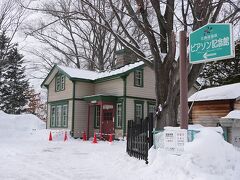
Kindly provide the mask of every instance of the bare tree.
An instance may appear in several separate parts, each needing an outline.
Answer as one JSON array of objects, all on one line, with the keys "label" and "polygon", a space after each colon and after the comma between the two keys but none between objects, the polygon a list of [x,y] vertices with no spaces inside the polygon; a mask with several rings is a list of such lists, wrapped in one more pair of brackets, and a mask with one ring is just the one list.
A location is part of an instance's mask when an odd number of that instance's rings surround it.
[{"label": "bare tree", "polygon": [[[52,10],[58,14],[58,20],[67,19],[67,21],[80,20],[85,23],[86,21],[93,25],[103,28],[112,34],[113,37],[123,46],[132,52],[147,65],[153,69],[155,73],[156,106],[160,107],[157,114],[158,119],[157,124],[157,128],[162,128],[167,125],[175,126],[177,123],[177,108],[179,104],[179,76],[178,72],[179,66],[178,57],[176,56],[178,43],[176,39],[177,32],[180,28],[186,31],[191,31],[195,30],[209,22],[229,22],[236,24],[239,20],[239,15],[240,9],[238,0],[161,0],[122,0],[120,5],[118,0],[109,0],[103,1],[104,7],[97,4],[95,0],[83,0],[79,1],[74,1],[74,9],[69,9],[67,16],[62,9]],[[189,66],[188,80],[190,89],[196,80],[202,68],[201,64]],[[92,13],[96,13],[96,16],[92,16]],[[113,23],[110,19],[114,19]],[[95,28],[90,27],[91,30]]]},{"label": "bare tree", "polygon": [[15,0],[1,0],[0,5],[0,31],[2,31],[6,32],[6,33],[10,39],[10,43],[18,30],[19,30],[20,26],[23,22],[26,17],[26,9],[20,6],[18,2]]},{"label": "bare tree", "polygon": [[[78,12],[90,20],[89,21],[94,22],[104,27],[113,34],[120,43],[133,52],[149,66],[154,69],[156,82],[155,81],[157,106],[161,105],[162,109],[158,114],[157,128],[161,128],[167,125],[177,125],[177,109],[179,102],[179,80],[178,69],[179,63],[176,56],[176,48],[177,44],[176,37],[176,32],[174,32],[174,28],[177,24],[181,25],[182,29],[189,30],[195,30],[209,22],[229,22],[236,23],[239,19],[239,14],[240,10],[239,5],[239,1],[219,0],[194,0],[196,1],[188,0],[175,1],[173,0],[152,0],[148,1],[142,0],[137,0],[133,1],[127,0],[122,1],[127,10],[127,13],[122,11],[117,5],[118,1],[112,0],[107,1],[118,21],[116,23],[120,25],[124,33],[124,38],[117,33],[99,8],[89,1],[82,0],[82,4],[89,9],[95,10],[102,19],[102,24],[85,13],[81,11]],[[131,26],[124,26],[122,22],[119,18],[124,12],[135,24],[144,36],[144,41],[142,43],[138,43],[129,32],[131,31]],[[189,87],[192,87],[202,68],[202,64],[191,65],[189,69]],[[149,48],[143,48],[144,45]]]},{"label": "bare tree", "polygon": [[3,69],[6,63],[5,58],[5,56],[9,49],[13,46],[12,41],[13,39],[26,17],[26,9],[22,8],[15,0],[1,0],[0,3],[0,32],[1,40],[0,45],[1,43],[0,52],[0,81],[1,79],[2,73],[2,69]]},{"label": "bare tree", "polygon": [[[43,64],[54,64],[48,62],[59,62],[66,65],[73,65],[78,68],[86,68],[92,70],[98,70],[102,71],[113,67],[115,58],[115,53],[117,45],[117,39],[105,28],[93,22],[87,20],[82,16],[76,16],[76,8],[79,2],[70,0],[59,0],[56,2],[51,2],[42,6],[41,11],[43,14],[51,20],[45,22],[43,21],[39,22],[37,27],[33,25],[27,27],[28,31],[27,34],[32,36],[37,39],[42,43],[46,45],[59,54],[59,56],[57,56],[45,51],[45,55],[35,50],[32,53],[42,58],[46,62]],[[113,25],[113,13],[105,12],[105,1],[95,0],[93,2],[96,7],[103,9],[102,13],[107,17],[109,17],[109,23]],[[86,9],[81,5],[81,10],[88,14],[97,21],[101,22],[102,20],[94,10],[90,9]]]}]

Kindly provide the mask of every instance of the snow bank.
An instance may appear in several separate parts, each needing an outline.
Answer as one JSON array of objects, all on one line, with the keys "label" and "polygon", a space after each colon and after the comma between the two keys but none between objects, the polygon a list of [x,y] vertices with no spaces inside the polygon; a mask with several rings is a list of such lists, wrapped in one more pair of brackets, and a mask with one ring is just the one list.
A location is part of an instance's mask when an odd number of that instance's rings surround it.
[{"label": "snow bank", "polygon": [[236,83],[234,84],[226,85],[217,87],[209,88],[199,91],[195,93],[187,99],[191,102],[194,101],[200,101],[217,100],[234,99],[238,98],[240,95],[240,83]]},{"label": "snow bank", "polygon": [[187,143],[185,147],[185,153],[190,155],[190,159],[189,160],[192,165],[196,167],[201,169],[201,171],[210,174],[215,174],[222,175],[226,173],[231,177],[231,175],[233,175],[234,170],[237,164],[239,169],[239,162],[240,155],[239,157],[239,152],[236,151],[232,144],[230,144],[223,139],[222,135],[213,130],[204,128],[197,134],[193,142]]},{"label": "snow bank", "polygon": [[113,178],[117,180],[124,179],[137,179],[135,180],[143,179],[154,180],[158,179],[169,180],[238,180],[240,176],[240,153],[230,144],[225,141],[220,133],[213,129],[205,128],[200,128],[201,130],[196,136],[195,141],[185,144],[185,152],[181,155],[174,155],[168,152],[163,149],[155,149],[151,148],[149,151],[149,164],[145,166],[144,161],[135,160],[135,158],[129,159],[129,157],[127,156],[117,162],[118,168],[122,170],[120,171],[116,169],[110,174],[108,179]]},{"label": "snow bank", "polygon": [[2,111],[0,111],[0,136],[1,138],[8,137],[8,138],[12,137],[16,137],[20,138],[22,134],[28,134],[33,132],[39,130],[45,129],[46,126],[44,122],[34,115],[30,114],[14,115],[7,114]]},{"label": "snow bank", "polygon": [[225,116],[221,118],[230,119],[240,119],[240,110],[232,110],[234,111],[230,111],[229,114],[225,115],[227,116]]}]

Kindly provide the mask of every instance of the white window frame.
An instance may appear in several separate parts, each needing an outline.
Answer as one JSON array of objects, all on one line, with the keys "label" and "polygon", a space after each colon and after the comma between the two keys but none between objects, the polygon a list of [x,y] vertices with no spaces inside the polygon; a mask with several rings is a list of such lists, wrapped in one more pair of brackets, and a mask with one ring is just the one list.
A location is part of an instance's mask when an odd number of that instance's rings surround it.
[{"label": "white window frame", "polygon": [[122,103],[117,103],[116,108],[116,127],[118,128],[122,128],[122,121],[123,123],[122,118],[123,118],[122,115],[122,111],[123,113],[122,108]]},{"label": "white window frame", "polygon": [[134,79],[135,77],[134,81],[134,85],[138,87],[143,87],[143,70],[136,70],[135,73]]},{"label": "white window frame", "polygon": [[53,128],[67,128],[68,126],[68,104],[64,103],[66,104],[55,104],[51,105],[50,120],[50,127]]},{"label": "white window frame", "polygon": [[[142,104],[136,104],[136,117],[143,118],[142,116],[142,112],[143,106]],[[139,114],[138,115],[138,113],[139,113]]]}]

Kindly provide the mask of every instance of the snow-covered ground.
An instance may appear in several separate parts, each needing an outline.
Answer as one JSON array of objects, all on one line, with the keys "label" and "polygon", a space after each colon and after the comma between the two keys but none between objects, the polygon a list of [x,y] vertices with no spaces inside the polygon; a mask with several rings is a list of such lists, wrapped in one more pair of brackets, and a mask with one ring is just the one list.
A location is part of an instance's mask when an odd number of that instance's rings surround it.
[{"label": "snow-covered ground", "polygon": [[[110,179],[121,180],[129,179],[134,180],[154,180],[158,179],[165,180],[240,180],[240,152],[236,151],[234,147],[223,140],[221,135],[209,129],[203,130],[199,133],[194,141],[186,145],[184,154],[179,156],[170,154],[162,150],[151,149],[149,157],[150,164],[146,165],[144,161],[129,157],[125,152],[125,148],[126,141],[116,141],[111,144],[107,142],[98,142],[98,144],[92,144],[91,141],[84,142],[79,139],[70,139],[64,143],[63,138],[63,133],[58,136],[58,140],[49,142],[48,140],[49,130],[44,129],[45,124],[32,115],[10,115],[0,112],[0,180],[71,180],[75,179],[84,180],[106,180]],[[55,140],[57,133],[53,133]]]}]

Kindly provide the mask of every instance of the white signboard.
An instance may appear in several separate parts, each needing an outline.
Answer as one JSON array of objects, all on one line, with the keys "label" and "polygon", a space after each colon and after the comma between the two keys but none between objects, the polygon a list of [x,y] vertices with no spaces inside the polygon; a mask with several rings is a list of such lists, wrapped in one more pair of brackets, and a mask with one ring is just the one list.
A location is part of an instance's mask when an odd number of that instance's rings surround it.
[{"label": "white signboard", "polygon": [[175,154],[181,154],[184,150],[184,146],[187,141],[187,130],[183,129],[180,129],[176,130],[164,130],[164,149]]}]

